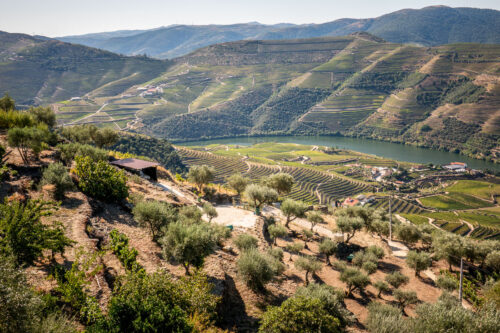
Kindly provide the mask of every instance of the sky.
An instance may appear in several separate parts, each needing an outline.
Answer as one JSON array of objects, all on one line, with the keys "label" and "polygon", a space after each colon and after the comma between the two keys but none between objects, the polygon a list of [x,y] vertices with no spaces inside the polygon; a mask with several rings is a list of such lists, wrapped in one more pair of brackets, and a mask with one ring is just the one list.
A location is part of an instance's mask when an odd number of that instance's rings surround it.
[{"label": "sky", "polygon": [[448,1],[404,0],[256,0],[0,0],[0,9],[2,13],[0,27],[2,31],[41,35],[52,37],[109,31],[137,29],[148,29],[175,24],[227,24],[249,22],[258,22],[266,24],[283,23],[321,23],[343,18],[366,18],[375,17],[404,8],[420,8],[433,5],[445,5],[453,7],[466,7],[487,8],[500,10],[500,0],[454,0]]}]

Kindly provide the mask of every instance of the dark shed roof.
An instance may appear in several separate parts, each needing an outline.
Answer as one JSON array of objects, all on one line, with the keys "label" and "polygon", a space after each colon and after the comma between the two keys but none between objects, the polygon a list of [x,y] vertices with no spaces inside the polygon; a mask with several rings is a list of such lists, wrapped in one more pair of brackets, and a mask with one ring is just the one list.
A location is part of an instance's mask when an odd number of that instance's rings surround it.
[{"label": "dark shed roof", "polygon": [[129,169],[136,170],[141,170],[152,167],[155,167],[159,165],[158,163],[143,160],[132,158],[125,158],[127,159],[123,159],[111,162],[111,164],[115,165]]}]

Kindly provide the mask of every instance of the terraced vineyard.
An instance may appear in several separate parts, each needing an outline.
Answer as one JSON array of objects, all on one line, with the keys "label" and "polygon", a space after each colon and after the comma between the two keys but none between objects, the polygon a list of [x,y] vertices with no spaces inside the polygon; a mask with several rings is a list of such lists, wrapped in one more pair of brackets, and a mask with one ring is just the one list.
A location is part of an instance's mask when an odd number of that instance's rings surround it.
[{"label": "terraced vineyard", "polygon": [[223,183],[227,177],[237,172],[242,173],[246,173],[248,169],[247,164],[236,158],[229,158],[215,155],[211,153],[185,149],[178,149],[178,152],[185,164],[189,166],[196,165],[208,165],[214,167],[215,171],[215,183]]},{"label": "terraced vineyard", "polygon": [[[392,212],[396,213],[413,214],[419,214],[425,211],[418,206],[411,203],[405,200],[397,198],[393,198],[392,203]],[[370,207],[378,208],[389,209],[389,200],[386,196],[382,198],[378,198]]]},{"label": "terraced vineyard", "polygon": [[269,165],[250,162],[246,162],[239,158],[220,156],[207,152],[183,148],[179,148],[178,151],[184,163],[189,166],[206,164],[214,167],[216,171],[215,180],[216,183],[223,183],[227,177],[236,172],[240,173],[256,181],[262,178],[281,171],[288,173],[294,177],[295,183],[288,197],[306,202],[317,204],[317,203],[326,204],[336,199],[354,195],[371,189],[364,183],[335,176],[328,173],[306,168],[286,166],[282,167],[274,165]]},{"label": "terraced vineyard", "polygon": [[359,89],[345,89],[338,95],[334,94],[329,97],[323,102],[313,107],[302,120],[304,121],[323,122],[331,131],[345,131],[363,120],[382,105],[385,95],[374,91]]}]

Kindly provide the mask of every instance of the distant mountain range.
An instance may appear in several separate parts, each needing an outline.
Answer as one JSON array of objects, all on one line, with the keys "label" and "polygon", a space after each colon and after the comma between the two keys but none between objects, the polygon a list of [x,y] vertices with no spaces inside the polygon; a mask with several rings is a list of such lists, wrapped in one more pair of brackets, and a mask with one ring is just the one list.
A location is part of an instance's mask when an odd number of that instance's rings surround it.
[{"label": "distant mountain range", "polygon": [[341,19],[326,23],[298,25],[288,24],[266,25],[253,22],[249,23],[229,25],[177,25],[148,30],[126,30],[56,38],[62,41],[94,47],[126,55],[146,55],[157,58],[173,58],[187,54],[199,48],[218,43],[241,40],[270,40],[304,38],[331,36],[343,36],[355,32],[364,31],[395,43],[407,43],[425,46],[432,46],[462,42],[489,43],[500,43],[500,11],[487,9],[465,8],[453,8],[442,6],[433,6],[420,9],[404,9],[375,18],[363,19]]}]

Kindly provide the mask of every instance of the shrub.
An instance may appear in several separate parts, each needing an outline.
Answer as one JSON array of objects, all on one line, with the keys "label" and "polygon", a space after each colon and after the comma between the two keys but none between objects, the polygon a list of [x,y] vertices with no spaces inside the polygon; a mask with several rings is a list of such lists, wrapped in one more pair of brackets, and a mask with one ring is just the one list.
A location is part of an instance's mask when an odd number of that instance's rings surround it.
[{"label": "shrub", "polygon": [[202,192],[203,185],[207,184],[213,180],[215,172],[214,168],[210,167],[206,165],[199,166],[195,165],[190,167],[187,178],[190,182],[195,184],[198,188],[199,192]]},{"label": "shrub", "polygon": [[378,267],[377,263],[371,261],[367,261],[362,264],[361,268],[365,271],[370,275],[375,273],[376,272]]},{"label": "shrub", "polygon": [[110,301],[106,321],[100,325],[101,331],[122,332],[193,332],[193,327],[188,317],[198,314],[212,316],[218,301],[217,297],[211,294],[211,288],[204,277],[196,275],[176,282],[166,273],[156,273],[152,274],[130,274],[123,283],[118,287]]},{"label": "shrub", "polygon": [[353,291],[358,290],[362,293],[366,287],[370,284],[370,280],[368,276],[364,274],[359,270],[355,268],[347,268],[341,272],[340,279],[342,282],[346,283],[348,289],[346,294],[349,298]]},{"label": "shrub", "polygon": [[446,275],[441,275],[437,280],[437,286],[442,289],[448,292],[452,292],[458,288],[458,284],[457,280],[450,276]]},{"label": "shrub", "polygon": [[322,265],[321,264],[318,260],[313,257],[309,256],[305,257],[304,255],[304,257],[300,257],[296,260],[294,264],[297,269],[303,271],[305,271],[305,284],[308,285],[309,283],[309,278],[308,280],[309,274],[315,275],[314,274],[322,269]]},{"label": "shrub", "polygon": [[238,272],[243,281],[251,288],[255,290],[263,290],[265,285],[269,282],[283,270],[283,266],[275,259],[267,255],[260,253],[256,248],[251,248],[241,254],[237,264],[238,268]]},{"label": "shrub", "polygon": [[278,247],[274,247],[276,248],[270,248],[267,250],[267,254],[272,257],[281,262],[283,261],[284,254],[282,249]]},{"label": "shrub", "polygon": [[49,107],[31,107],[28,112],[33,116],[34,120],[38,123],[42,123],[46,124],[49,128],[53,128],[56,124],[56,116],[54,111]]},{"label": "shrub", "polygon": [[44,250],[50,250],[58,252],[62,252],[65,246],[73,244],[68,238],[64,236],[64,231],[59,224],[48,225],[41,222],[41,217],[50,215],[54,208],[53,204],[37,200],[28,200],[25,204],[17,201],[9,203],[6,201],[0,205],[0,252],[11,254],[19,265],[25,264],[30,265],[41,256]]},{"label": "shrub", "polygon": [[251,235],[247,234],[242,234],[238,235],[234,242],[236,246],[240,251],[244,251],[253,248],[257,248],[258,244],[258,239]]},{"label": "shrub", "polygon": [[94,162],[101,161],[108,161],[108,152],[102,149],[97,148],[86,144],[72,143],[67,144],[62,144],[57,146],[57,147],[61,153],[61,159],[66,165],[70,165],[76,156],[87,156],[91,158]]},{"label": "shrub", "polygon": [[370,245],[372,246],[368,246],[365,250],[365,253],[369,253],[374,255],[375,256],[379,259],[381,259],[383,258],[385,254],[384,249],[375,245]]},{"label": "shrub", "polygon": [[332,263],[332,268],[340,272],[342,272],[348,268],[347,264],[343,261],[342,261],[339,260]]},{"label": "shrub", "polygon": [[151,233],[153,239],[157,239],[161,234],[161,230],[169,224],[177,220],[177,215],[175,209],[169,204],[157,201],[141,201],[134,206],[132,213],[141,226],[147,227]]},{"label": "shrub", "polygon": [[420,276],[420,272],[430,267],[431,263],[431,259],[428,253],[422,252],[409,251],[406,260],[407,265],[415,270],[415,276]]},{"label": "shrub", "polygon": [[385,280],[393,287],[397,289],[398,288],[403,285],[407,284],[409,282],[409,278],[401,273],[396,271],[386,275]]},{"label": "shrub", "polygon": [[92,138],[96,146],[100,148],[107,147],[109,147],[115,144],[119,138],[119,137],[118,133],[114,130],[106,127],[106,128],[99,129],[94,132]]},{"label": "shrub", "polygon": [[322,241],[319,245],[319,251],[325,255],[326,259],[327,265],[331,266],[330,256],[334,255],[337,251],[338,244],[330,239],[331,238],[326,238],[322,240]]},{"label": "shrub", "polygon": [[119,232],[115,229],[113,229],[110,234],[110,244],[111,248],[122,264],[127,271],[132,271],[134,272],[142,269],[136,260],[138,253],[137,249],[129,248],[129,243],[128,237],[124,234]]},{"label": "shrub", "polygon": [[128,195],[128,189],[126,183],[126,177],[123,171],[116,169],[103,161],[95,162],[89,157],[76,156],[76,174],[79,180],[78,185],[81,190],[86,194],[92,197],[106,201],[119,201],[125,199]]},{"label": "shrub", "polygon": [[490,253],[486,256],[485,262],[485,266],[492,270],[493,272],[500,273],[500,251],[497,250]]},{"label": "shrub", "polygon": [[410,333],[407,323],[403,320],[402,315],[400,310],[390,305],[373,302],[368,305],[369,314],[366,322],[366,326],[370,332],[377,333],[391,333],[395,332],[402,333]]},{"label": "shrub", "polygon": [[7,129],[16,127],[20,128],[29,127],[35,126],[36,124],[35,120],[32,115],[26,112],[18,111],[11,109],[7,110],[0,110],[0,128]]},{"label": "shrub", "polygon": [[306,204],[300,201],[296,201],[292,199],[286,198],[282,203],[280,207],[281,211],[286,218],[285,226],[288,228],[289,227],[289,223],[296,219],[296,218],[300,218],[305,217],[305,212],[307,211],[308,207]]},{"label": "shrub", "polygon": [[277,238],[283,237],[287,235],[288,233],[287,229],[283,226],[279,224],[272,224],[274,225],[270,225],[267,229],[270,237],[273,241],[273,244],[276,245],[276,242]]},{"label": "shrub", "polygon": [[335,333],[340,332],[340,323],[339,319],[328,313],[320,299],[301,296],[297,296],[288,299],[279,307],[272,306],[264,313],[259,331],[265,333],[306,332],[314,332]]},{"label": "shrub", "polygon": [[8,258],[1,256],[0,261],[0,331],[8,333],[23,332],[28,332],[32,329],[31,325],[36,318],[42,304],[41,299],[29,288],[23,271],[18,269]]},{"label": "shrub", "polygon": [[64,166],[60,162],[51,164],[44,170],[40,184],[43,186],[44,185],[50,184],[55,186],[55,195],[56,199],[63,199],[66,191],[74,189],[74,184],[69,174]]},{"label": "shrub", "polygon": [[226,232],[227,228],[223,226],[214,225],[204,222],[187,224],[179,221],[169,224],[164,235],[159,241],[162,246],[165,258],[172,258],[182,265],[185,269],[187,275],[191,274],[189,270],[190,266],[201,267],[204,261],[205,257],[212,253],[216,245],[224,238],[228,236]]},{"label": "shrub", "polygon": [[319,299],[328,313],[339,319],[341,327],[344,327],[354,321],[353,315],[346,309],[344,302],[344,292],[341,290],[325,284],[310,283],[309,285],[298,288],[294,296],[295,297],[306,297]]}]

